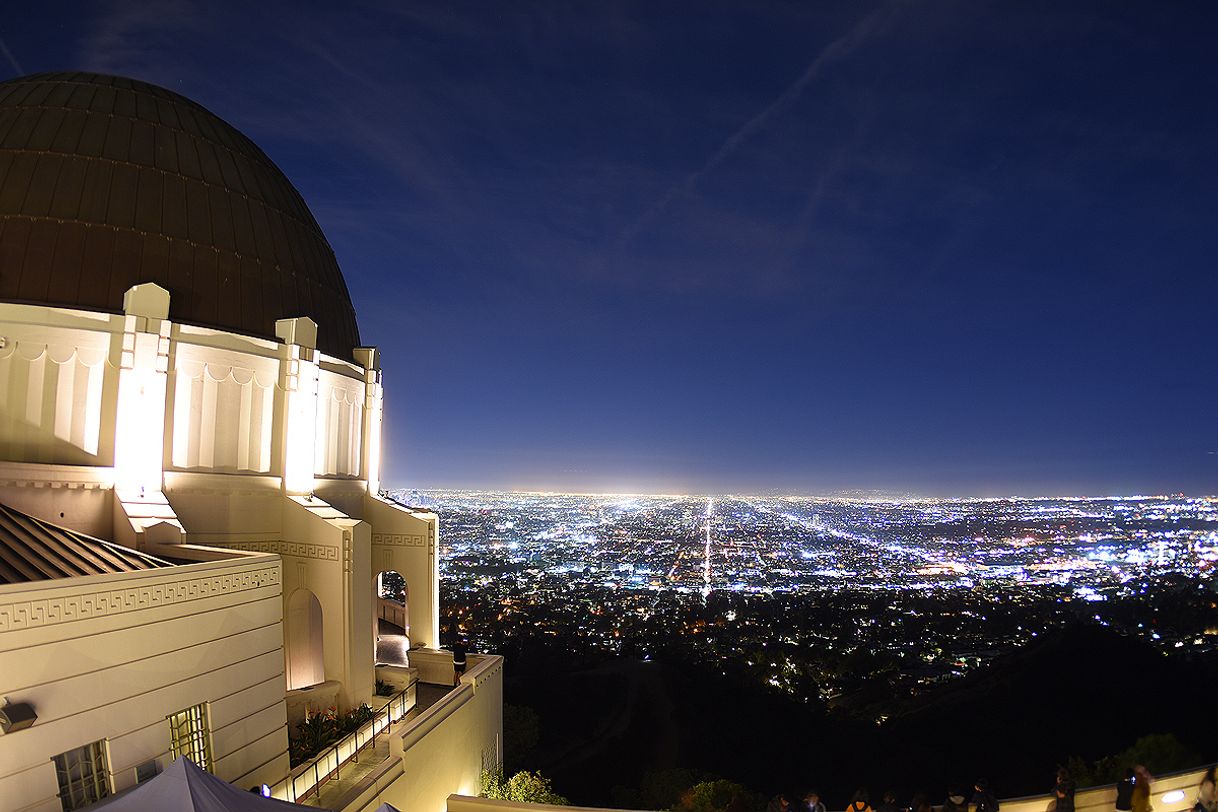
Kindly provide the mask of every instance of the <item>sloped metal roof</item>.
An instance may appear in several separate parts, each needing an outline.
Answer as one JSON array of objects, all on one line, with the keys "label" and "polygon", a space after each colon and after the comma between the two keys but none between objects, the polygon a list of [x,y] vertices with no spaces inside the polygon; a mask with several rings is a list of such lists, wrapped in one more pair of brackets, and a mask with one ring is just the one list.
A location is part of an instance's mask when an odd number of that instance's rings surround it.
[{"label": "sloped metal roof", "polygon": [[0,585],[81,576],[144,570],[172,566],[170,562],[115,544],[45,522],[0,503]]},{"label": "sloped metal roof", "polygon": [[0,300],[121,313],[124,292],[136,283],[155,282],[171,292],[171,320],[275,339],[274,320],[309,315],[318,325],[318,348],[349,361],[360,342],[353,304],[333,251],[303,199],[278,167],[246,136],[196,103],[163,88],[125,78],[86,73],[46,73],[0,82]]}]

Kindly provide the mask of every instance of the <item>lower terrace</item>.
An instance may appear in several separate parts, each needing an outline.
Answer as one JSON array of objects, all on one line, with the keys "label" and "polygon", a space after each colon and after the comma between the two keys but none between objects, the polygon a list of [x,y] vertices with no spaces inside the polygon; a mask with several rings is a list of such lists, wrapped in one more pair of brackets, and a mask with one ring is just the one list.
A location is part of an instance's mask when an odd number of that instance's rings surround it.
[{"label": "lower terrace", "polygon": [[[500,762],[499,742],[501,737],[501,657],[490,655],[469,655],[470,670],[453,686],[452,652],[417,648],[409,652],[409,665],[377,665],[377,678],[399,689],[391,698],[377,697],[376,715],[359,729],[292,771],[289,777],[272,788],[272,796],[306,805],[342,812],[376,808],[383,797],[424,797],[440,812],[449,788],[460,784],[465,792],[477,791],[477,778],[482,769]],[[492,746],[489,764],[486,745],[480,748],[467,739],[471,719],[463,719],[458,730],[451,717],[470,703],[479,687],[489,688],[490,701],[481,702],[472,724]],[[430,769],[413,770],[411,781],[405,778],[405,761],[431,765]],[[455,772],[461,774],[458,784],[446,783],[443,774]],[[458,748],[449,747],[454,736],[465,746]]]}]

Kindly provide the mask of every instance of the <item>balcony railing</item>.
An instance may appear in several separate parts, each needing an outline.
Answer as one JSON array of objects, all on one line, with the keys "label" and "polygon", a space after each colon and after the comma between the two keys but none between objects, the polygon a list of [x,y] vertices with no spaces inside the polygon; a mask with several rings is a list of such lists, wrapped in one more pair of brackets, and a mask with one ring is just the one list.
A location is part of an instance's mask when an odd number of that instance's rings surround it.
[{"label": "balcony railing", "polygon": [[416,704],[407,696],[415,686],[412,684],[391,697],[389,701],[372,719],[325,750],[309,762],[294,769],[288,777],[273,787],[271,791],[273,797],[293,802],[302,801],[317,793],[322,785],[328,780],[341,777],[341,770],[349,764],[358,762],[360,752],[375,746],[378,736],[389,735],[389,730],[394,723],[400,721]]}]

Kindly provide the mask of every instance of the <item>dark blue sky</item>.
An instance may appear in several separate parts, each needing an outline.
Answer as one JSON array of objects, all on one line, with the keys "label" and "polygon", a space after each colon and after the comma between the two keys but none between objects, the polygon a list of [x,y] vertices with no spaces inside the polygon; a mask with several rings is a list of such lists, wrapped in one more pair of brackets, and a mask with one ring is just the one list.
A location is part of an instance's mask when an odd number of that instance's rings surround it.
[{"label": "dark blue sky", "polygon": [[1218,492],[1218,47],[1215,3],[1030,2],[750,3],[353,3],[346,12],[298,3],[126,2],[109,5],[37,4],[0,22],[2,74],[74,68],[119,73],[163,85],[194,98],[254,138],[297,184],[327,233],[348,279],[365,342],[382,346],[386,358],[389,484],[594,490],[895,490],[931,494]]}]

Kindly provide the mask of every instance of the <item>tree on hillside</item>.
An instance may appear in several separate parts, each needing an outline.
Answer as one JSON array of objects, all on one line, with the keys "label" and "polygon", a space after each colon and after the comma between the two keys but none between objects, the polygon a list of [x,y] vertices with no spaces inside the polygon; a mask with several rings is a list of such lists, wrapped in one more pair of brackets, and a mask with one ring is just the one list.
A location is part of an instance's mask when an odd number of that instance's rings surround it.
[{"label": "tree on hillside", "polygon": [[1200,763],[1200,757],[1173,734],[1151,734],[1137,739],[1134,744],[1119,753],[1088,763],[1080,757],[1071,757],[1068,766],[1078,785],[1084,787],[1114,783],[1124,777],[1124,770],[1139,764],[1146,766],[1151,773],[1163,773],[1190,767]]},{"label": "tree on hillside", "polygon": [[751,812],[762,809],[765,800],[751,792],[744,786],[725,779],[717,779],[698,783],[683,793],[679,802],[674,808],[674,812]]}]

